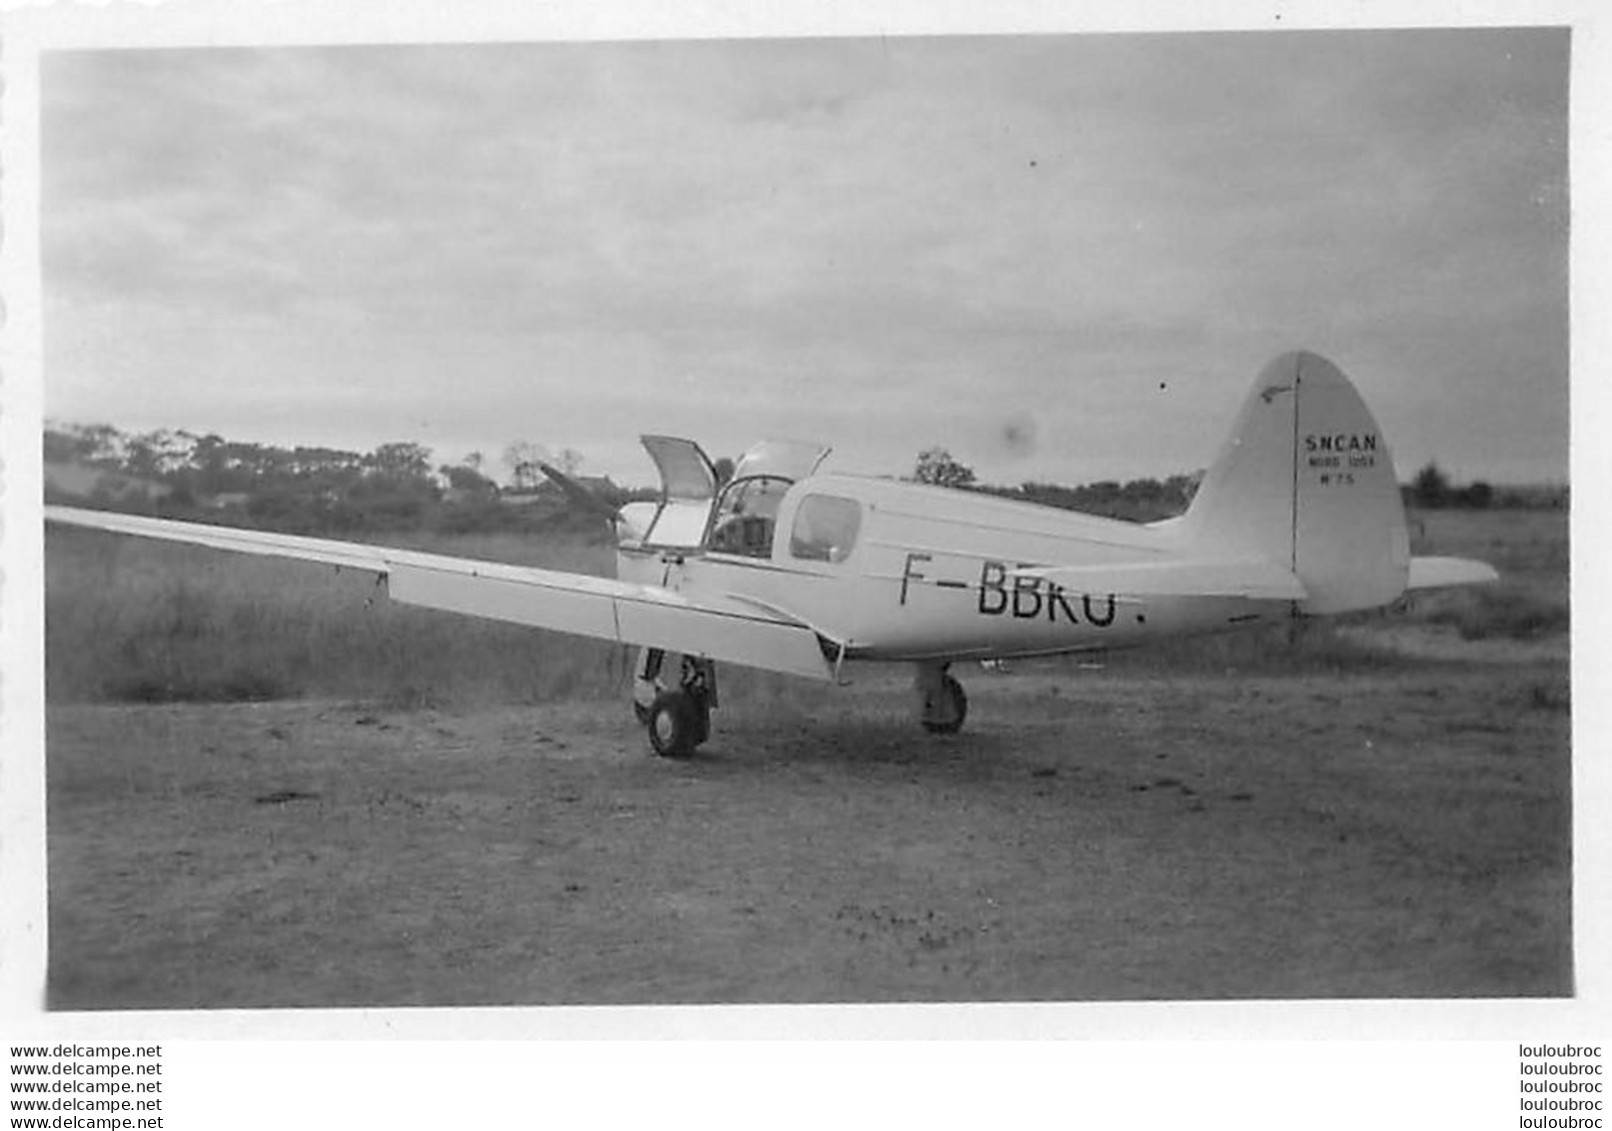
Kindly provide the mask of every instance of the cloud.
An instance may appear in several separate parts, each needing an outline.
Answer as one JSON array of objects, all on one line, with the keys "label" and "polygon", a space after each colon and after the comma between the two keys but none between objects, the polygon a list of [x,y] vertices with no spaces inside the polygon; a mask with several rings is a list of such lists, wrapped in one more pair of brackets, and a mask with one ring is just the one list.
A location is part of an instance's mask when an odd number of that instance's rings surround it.
[{"label": "cloud", "polygon": [[[426,426],[491,451],[517,432],[560,445],[622,449],[620,435],[674,424],[730,452],[758,433],[837,437],[869,459],[882,443],[899,467],[924,443],[981,444],[982,470],[1055,479],[1170,472],[1208,457],[1203,421],[1228,413],[1259,364],[1298,344],[1335,353],[1420,451],[1449,449],[1480,465],[1496,434],[1517,436],[1516,465],[1566,471],[1566,33],[1546,30],[513,45],[57,53],[44,68],[47,397],[58,415],[106,412],[127,426],[284,427],[283,438],[364,446]],[[1030,413],[1039,424],[1033,453],[1008,452],[972,423]]]}]

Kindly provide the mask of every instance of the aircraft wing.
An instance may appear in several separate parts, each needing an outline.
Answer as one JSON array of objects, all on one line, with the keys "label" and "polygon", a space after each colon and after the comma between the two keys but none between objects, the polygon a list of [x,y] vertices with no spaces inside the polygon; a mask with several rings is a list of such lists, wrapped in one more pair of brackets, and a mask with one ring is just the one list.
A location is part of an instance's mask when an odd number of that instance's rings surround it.
[{"label": "aircraft wing", "polygon": [[1009,572],[1009,576],[1040,577],[1073,593],[1105,597],[1112,594],[1118,600],[1166,597],[1216,597],[1302,601],[1308,596],[1303,584],[1291,571],[1261,560],[1233,561],[1197,561],[1172,559],[1163,561],[1085,566],[1023,567]]},{"label": "aircraft wing", "polygon": [[775,610],[721,597],[690,597],[669,589],[604,578],[353,543],[56,506],[45,507],[47,522],[198,545],[221,550],[295,559],[376,573],[385,578],[389,595],[399,602],[676,652],[830,681],[834,674],[817,633],[807,625]]}]

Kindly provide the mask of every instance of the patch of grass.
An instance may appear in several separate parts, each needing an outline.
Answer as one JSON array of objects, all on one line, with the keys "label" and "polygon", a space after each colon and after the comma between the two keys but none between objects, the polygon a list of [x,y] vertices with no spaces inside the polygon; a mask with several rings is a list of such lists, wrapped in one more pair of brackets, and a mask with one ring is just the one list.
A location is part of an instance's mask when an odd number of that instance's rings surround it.
[{"label": "patch of grass", "polygon": [[733,696],[701,756],[683,763],[653,759],[624,709],[582,704],[387,717],[321,704],[150,710],[56,707],[50,711],[50,1007],[57,1010],[713,1002],[1540,996],[1572,993],[1572,816],[1568,715],[1524,706],[1553,669],[1486,666],[1339,682],[1331,676],[1070,681],[964,673],[976,710],[963,734],[939,738],[914,726],[900,692],[911,674],[894,668],[812,710]]},{"label": "patch of grass", "polygon": [[1566,604],[1568,594],[1571,559],[1569,515],[1564,511],[1508,510],[1470,511],[1411,511],[1406,514],[1412,554],[1471,558],[1487,562],[1500,572],[1502,584]]},{"label": "patch of grass", "polygon": [[243,666],[232,670],[209,675],[192,673],[165,680],[148,671],[132,673],[126,677],[111,677],[101,684],[102,696],[113,701],[152,703],[187,702],[261,702],[293,697],[298,689],[278,674]]},{"label": "patch of grass", "polygon": [[1529,685],[1522,697],[1523,705],[1533,710],[1565,713],[1571,711],[1571,682],[1565,677],[1557,680],[1535,682]]},{"label": "patch of grass", "polygon": [[1412,511],[1407,514],[1413,554],[1466,557],[1488,562],[1501,573],[1499,584],[1417,595],[1407,616],[1411,622],[1454,627],[1465,640],[1498,639],[1533,640],[1568,631],[1570,624],[1570,520],[1565,510],[1501,510],[1493,511]]},{"label": "patch of grass", "polygon": [[[630,662],[618,646],[390,603],[376,588],[373,576],[291,561],[215,553],[202,549],[53,528],[47,541],[46,688],[52,701],[243,701],[304,696],[369,699],[410,707],[491,702],[528,703],[563,697],[612,694],[624,685]],[[456,545],[434,538],[418,548],[586,572],[604,572],[609,550],[580,543],[544,543],[507,536],[481,536]]]},{"label": "patch of grass", "polygon": [[1567,602],[1543,597],[1514,585],[1500,585],[1462,590],[1440,596],[1422,617],[1426,622],[1455,627],[1463,639],[1472,640],[1498,638],[1522,640],[1534,639],[1568,630],[1570,620]]},{"label": "patch of grass", "polygon": [[[1275,626],[1257,630],[1188,637],[1166,646],[1116,652],[1106,656],[1102,663],[1125,672],[1261,674],[1311,674],[1331,672],[1389,670],[1410,665],[1411,661],[1392,650],[1372,647],[1369,642],[1337,632],[1340,627],[1358,622],[1356,618],[1300,621],[1297,626]],[[1073,662],[1089,662],[1089,656]]]}]

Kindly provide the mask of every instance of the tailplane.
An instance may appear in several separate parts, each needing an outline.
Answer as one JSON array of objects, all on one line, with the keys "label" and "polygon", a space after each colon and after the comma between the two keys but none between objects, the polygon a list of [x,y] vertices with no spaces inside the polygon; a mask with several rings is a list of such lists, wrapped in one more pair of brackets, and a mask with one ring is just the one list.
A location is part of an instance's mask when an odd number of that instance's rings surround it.
[{"label": "tailplane", "polygon": [[[1312,353],[1298,352],[1280,355],[1261,372],[1239,413],[1233,430],[1176,527],[1187,546],[1207,558],[1239,559],[1255,556],[1290,569],[1308,594],[1297,607],[1304,614],[1328,614],[1389,604],[1402,595],[1411,581],[1425,582],[1422,570],[1413,575],[1403,506],[1390,452],[1373,417],[1347,377],[1334,364]],[[1458,584],[1495,579],[1494,571],[1481,563],[1462,563],[1463,569],[1444,568],[1434,571]]]}]

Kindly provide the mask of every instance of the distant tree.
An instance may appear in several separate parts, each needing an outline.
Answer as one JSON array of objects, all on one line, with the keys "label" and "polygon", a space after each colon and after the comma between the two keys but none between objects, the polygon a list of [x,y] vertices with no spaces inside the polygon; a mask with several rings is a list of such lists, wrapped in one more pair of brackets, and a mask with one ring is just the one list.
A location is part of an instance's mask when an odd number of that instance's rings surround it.
[{"label": "distant tree", "polygon": [[574,477],[579,474],[586,459],[580,451],[569,447],[563,449],[554,457],[546,461],[566,475]]},{"label": "distant tree", "polygon": [[1462,493],[1463,505],[1474,509],[1488,509],[1494,501],[1494,488],[1488,482],[1480,480],[1472,482]]},{"label": "distant tree", "polygon": [[182,430],[159,429],[154,431],[125,438],[123,445],[123,469],[129,474],[137,477],[151,479],[170,475],[191,465],[198,437]]},{"label": "distant tree", "polygon": [[539,462],[546,458],[546,451],[539,445],[529,440],[519,439],[512,442],[505,447],[501,457],[504,465],[510,472],[512,485],[519,491],[531,490],[542,478]]},{"label": "distant tree", "polygon": [[124,436],[113,426],[103,424],[85,425],[68,423],[46,430],[46,458],[56,462],[68,462],[94,465],[99,467],[122,469],[127,442]]},{"label": "distant tree", "polygon": [[1412,484],[1412,498],[1417,505],[1428,508],[1436,508],[1444,506],[1448,501],[1450,490],[1449,480],[1442,470],[1434,462],[1430,462],[1416,474]]},{"label": "distant tree", "polygon": [[158,451],[141,435],[129,439],[126,445],[123,467],[128,474],[142,478],[154,477],[158,472]]},{"label": "distant tree", "polygon": [[430,449],[413,442],[391,442],[380,446],[366,456],[364,461],[366,468],[390,479],[403,480],[426,478],[430,473]]},{"label": "distant tree", "polygon": [[329,482],[350,483],[370,465],[372,457],[362,456],[355,452],[321,447],[298,446],[290,451],[285,467],[289,474],[307,479]]},{"label": "distant tree", "polygon": [[1163,486],[1155,478],[1129,480],[1122,488],[1120,492],[1120,498],[1133,503],[1156,501],[1163,492]]},{"label": "distant tree", "polygon": [[735,461],[729,457],[723,456],[714,461],[713,466],[719,488],[731,480],[735,470]]},{"label": "distant tree", "polygon": [[913,477],[917,482],[947,487],[962,488],[972,485],[976,479],[974,470],[955,459],[946,448],[936,446],[923,451],[918,456]]},{"label": "distant tree", "polygon": [[192,465],[194,469],[193,486],[198,495],[214,495],[231,489],[227,483],[224,455],[225,440],[217,434],[210,433],[199,438],[192,454]]},{"label": "distant tree", "polygon": [[44,430],[43,443],[43,458],[46,462],[55,463],[72,462],[78,451],[76,438],[68,432],[48,427]]},{"label": "distant tree", "polygon": [[474,494],[493,494],[496,490],[496,484],[473,468],[463,464],[440,466],[439,471],[453,489]]},{"label": "distant tree", "polygon": [[1182,474],[1174,475],[1165,480],[1165,487],[1172,498],[1178,499],[1183,510],[1190,504],[1202,479],[1204,472],[1199,471],[1190,475]]}]

